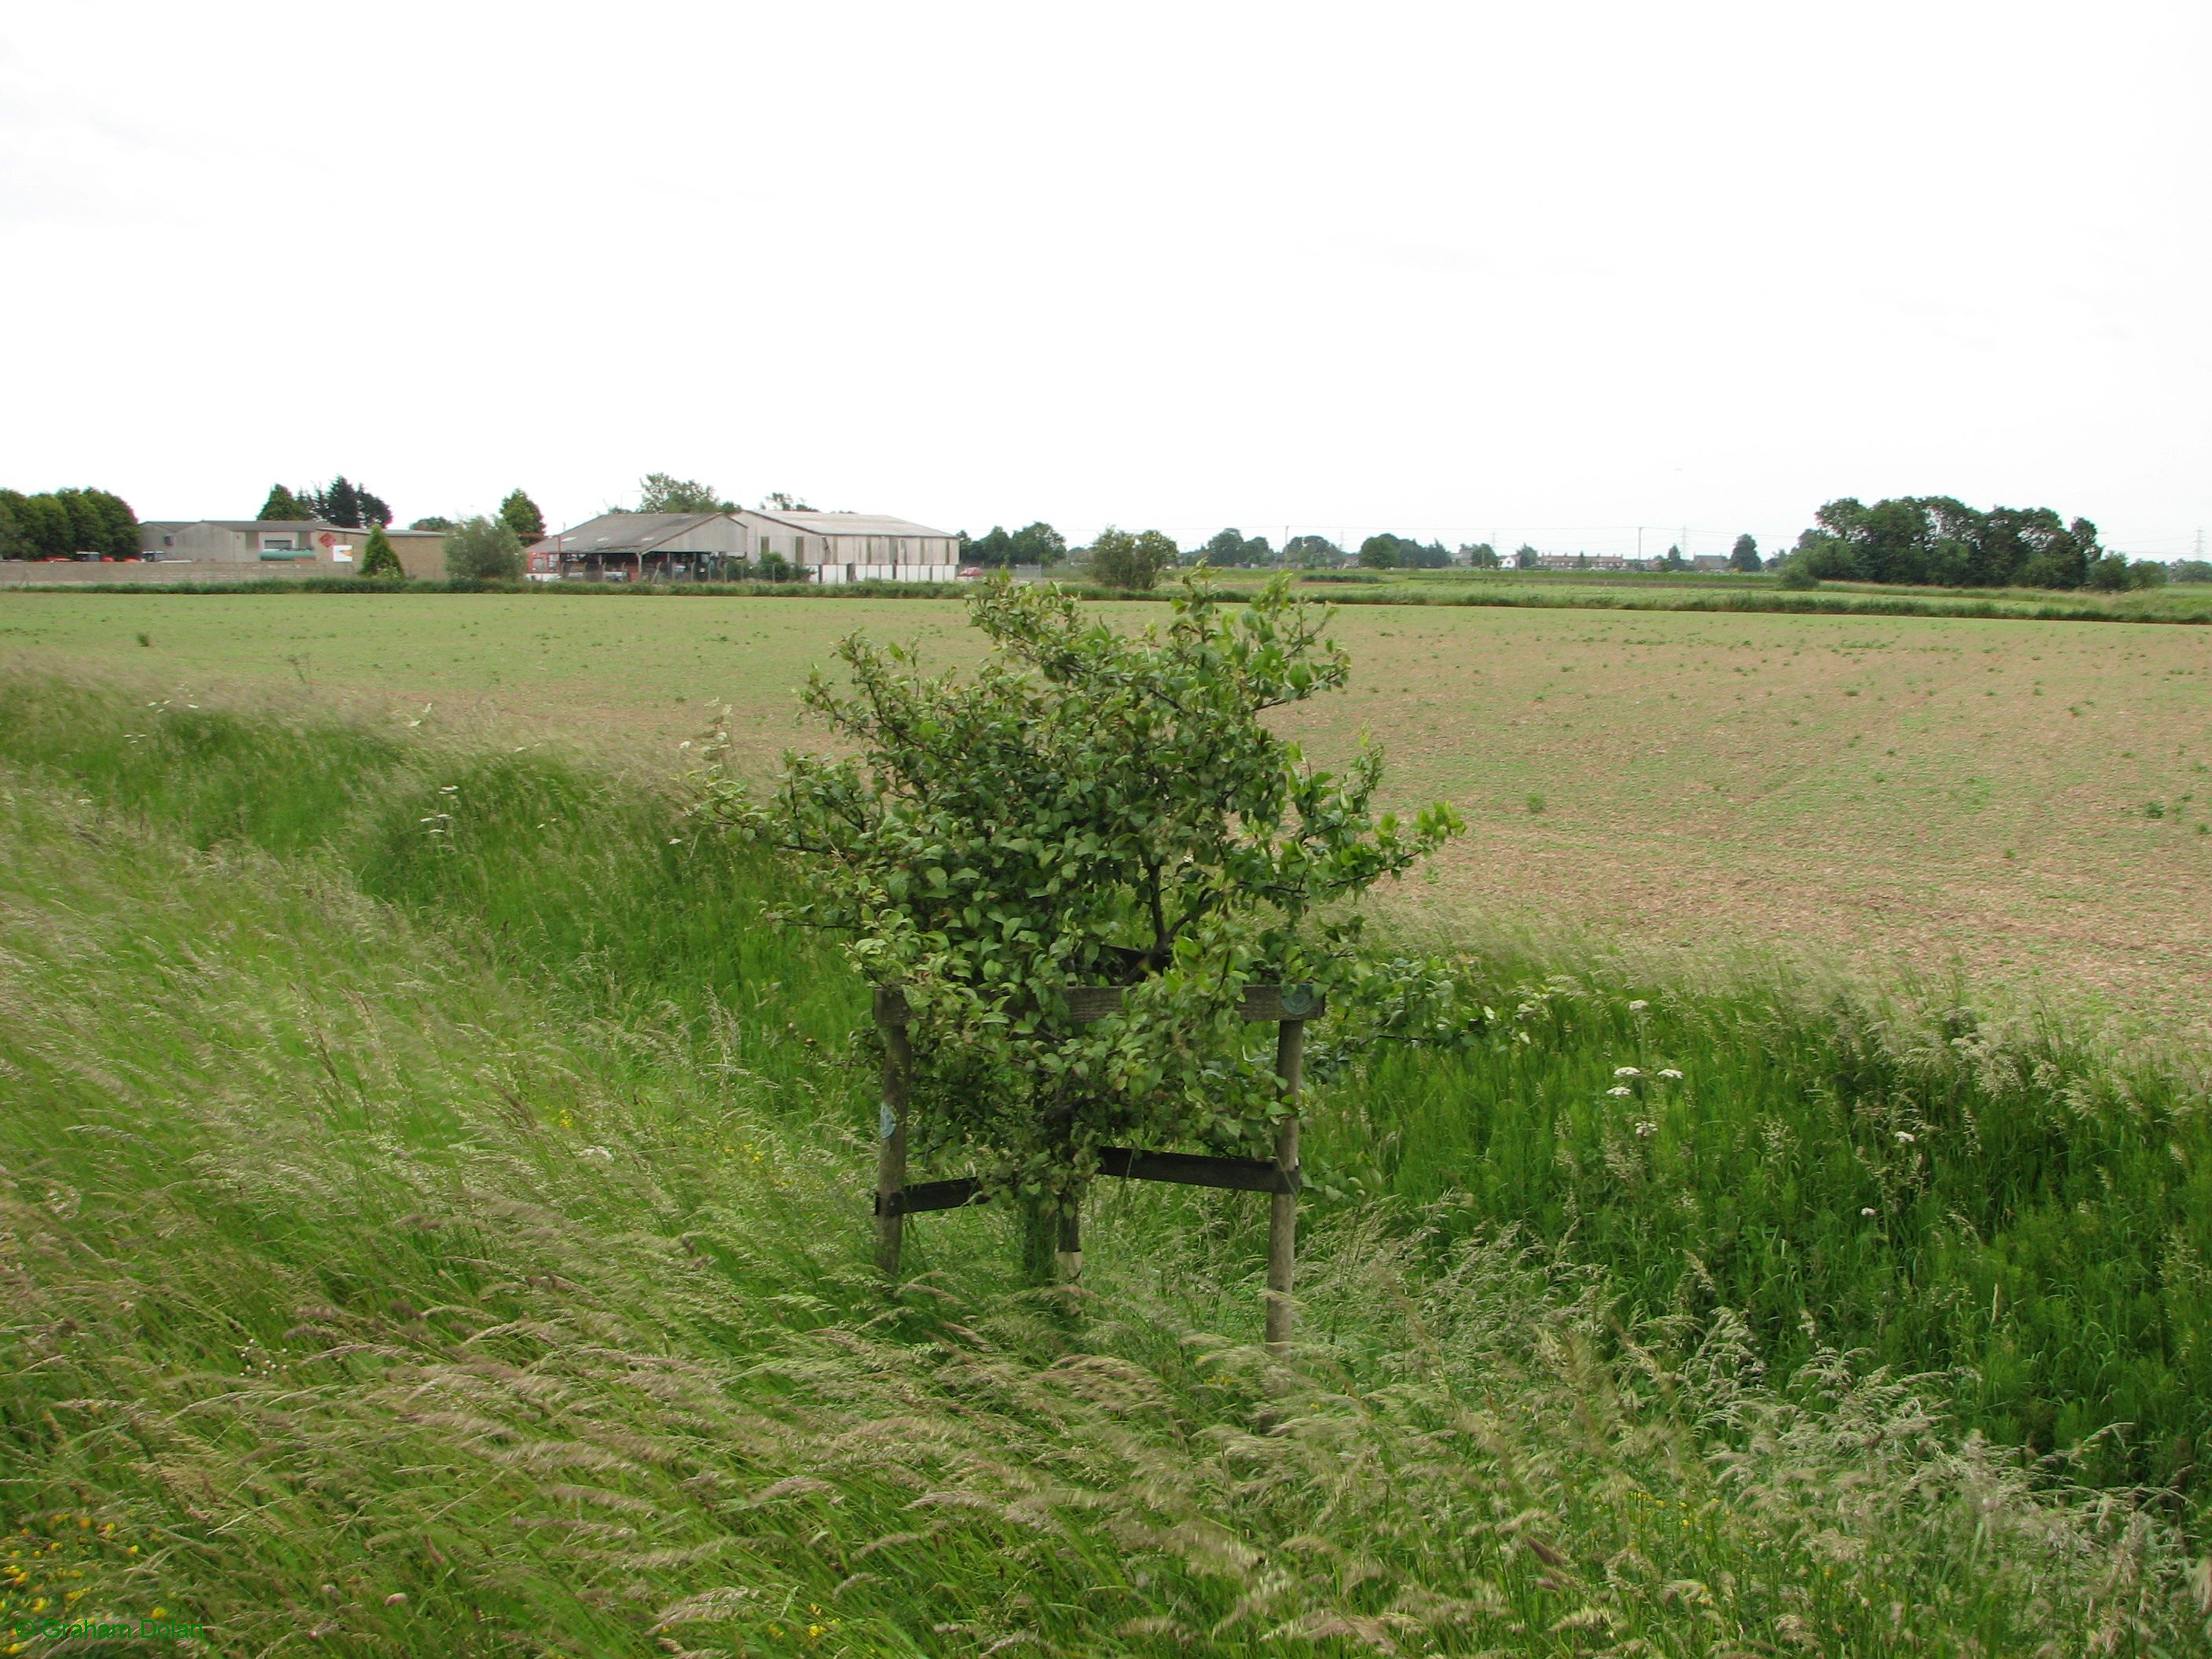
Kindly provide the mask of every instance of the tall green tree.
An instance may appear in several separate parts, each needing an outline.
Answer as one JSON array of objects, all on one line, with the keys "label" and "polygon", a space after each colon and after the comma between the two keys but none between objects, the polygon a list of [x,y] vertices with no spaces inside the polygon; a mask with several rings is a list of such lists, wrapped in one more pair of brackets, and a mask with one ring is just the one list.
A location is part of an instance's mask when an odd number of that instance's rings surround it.
[{"label": "tall green tree", "polygon": [[499,517],[514,530],[520,541],[526,545],[544,538],[546,533],[545,521],[538,506],[519,487],[510,493],[501,504]]},{"label": "tall green tree", "polygon": [[1971,587],[2021,585],[2055,588],[2080,588],[2103,555],[2095,525],[2081,518],[2065,522],[2053,509],[1996,507],[1984,513],[1948,496],[1888,498],[1869,506],[1852,497],[1825,502],[1799,540],[1792,559],[1812,579]]},{"label": "tall green tree", "polygon": [[1460,555],[1472,568],[1495,569],[1499,568],[1501,561],[1494,547],[1486,542],[1462,545],[1459,550]]},{"label": "tall green tree", "polygon": [[636,510],[642,513],[698,514],[732,512],[738,510],[734,502],[722,498],[712,486],[693,480],[678,479],[665,472],[650,473],[640,481],[641,500]]},{"label": "tall green tree", "polygon": [[272,484],[267,498],[257,515],[258,520],[296,522],[310,520],[317,516],[310,506],[283,483]]},{"label": "tall green tree", "polygon": [[1739,572],[1757,573],[1763,568],[1754,538],[1748,532],[1738,535],[1730,554],[1730,567]]},{"label": "tall green tree", "polygon": [[1035,521],[1014,532],[1011,539],[1012,563],[1049,568],[1066,558],[1067,549],[1065,538],[1051,524],[1042,521]]},{"label": "tall green tree", "polygon": [[1089,551],[1092,578],[1102,585],[1121,589],[1146,590],[1154,586],[1162,573],[1176,565],[1180,551],[1172,539],[1156,529],[1133,533],[1109,526],[1099,533]]},{"label": "tall green tree", "polygon": [[358,574],[365,578],[404,578],[405,573],[393,545],[383,526],[370,528]]},{"label": "tall green tree", "polygon": [[322,489],[302,491],[298,498],[309,510],[306,516],[318,518],[341,527],[365,529],[373,526],[389,526],[394,514],[389,505],[365,487],[349,480],[341,473]]},{"label": "tall green tree", "polygon": [[522,574],[522,545],[513,527],[503,520],[478,515],[462,521],[447,532],[444,540],[447,574],[453,580],[516,580]]},{"label": "tall green tree", "polygon": [[1534,569],[1538,568],[1540,556],[1538,550],[1531,544],[1525,542],[1516,549],[1513,557],[1514,567],[1522,569]]},{"label": "tall green tree", "polygon": [[137,520],[127,501],[113,493],[93,488],[64,489],[31,494],[0,489],[0,558],[33,560],[73,557],[82,555],[119,559],[134,558],[139,554]]}]

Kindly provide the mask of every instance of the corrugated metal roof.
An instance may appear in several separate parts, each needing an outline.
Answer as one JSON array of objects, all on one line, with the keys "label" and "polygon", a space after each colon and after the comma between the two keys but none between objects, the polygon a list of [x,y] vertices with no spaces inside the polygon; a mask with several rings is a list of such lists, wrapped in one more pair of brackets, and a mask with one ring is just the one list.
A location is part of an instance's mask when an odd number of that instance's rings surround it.
[{"label": "corrugated metal roof", "polygon": [[953,532],[932,528],[892,516],[852,513],[805,510],[761,512],[755,516],[770,519],[811,534],[949,538]]},{"label": "corrugated metal roof", "polygon": [[571,554],[647,551],[696,527],[728,515],[719,514],[661,514],[618,513],[605,514],[532,544],[529,551],[565,551]]}]

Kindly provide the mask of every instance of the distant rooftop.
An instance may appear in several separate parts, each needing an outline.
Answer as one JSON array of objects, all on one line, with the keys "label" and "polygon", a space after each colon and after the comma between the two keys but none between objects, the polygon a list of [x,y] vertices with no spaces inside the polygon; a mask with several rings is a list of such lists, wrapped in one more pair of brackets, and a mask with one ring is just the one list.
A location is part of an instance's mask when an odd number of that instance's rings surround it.
[{"label": "distant rooftop", "polygon": [[756,515],[789,525],[794,528],[816,534],[830,535],[950,538],[952,532],[929,527],[893,516],[842,512],[828,512],[806,509],[779,510],[762,509]]},{"label": "distant rooftop", "polygon": [[661,544],[726,515],[719,513],[662,514],[608,513],[532,544],[531,551],[564,551],[569,553],[641,553],[653,550]]}]

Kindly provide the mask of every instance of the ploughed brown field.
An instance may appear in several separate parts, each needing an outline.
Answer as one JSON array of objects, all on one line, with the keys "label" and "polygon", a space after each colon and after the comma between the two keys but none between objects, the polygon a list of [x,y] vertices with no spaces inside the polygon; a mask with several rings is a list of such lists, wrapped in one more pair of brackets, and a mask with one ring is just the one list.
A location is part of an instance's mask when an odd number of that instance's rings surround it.
[{"label": "ploughed brown field", "polygon": [[[1697,957],[1765,950],[1890,975],[1899,967],[2148,1020],[2204,1041],[2212,1020],[2212,628],[2083,623],[1358,606],[1340,612],[1336,631],[1354,655],[1352,692],[1292,712],[1287,724],[1326,764],[1369,735],[1386,746],[1395,799],[1451,798],[1470,822],[1433,884],[1409,884],[1391,902],[1441,935],[1529,929]],[[620,753],[641,773],[676,773],[718,703],[729,703],[741,756],[764,774],[783,746],[821,740],[795,716],[793,690],[848,630],[915,641],[947,664],[975,655],[956,601],[571,596],[177,596],[42,593],[0,594],[0,663],[49,668],[194,700],[286,686],[300,703]],[[1106,606],[1127,626],[1164,620],[1158,605]]]}]

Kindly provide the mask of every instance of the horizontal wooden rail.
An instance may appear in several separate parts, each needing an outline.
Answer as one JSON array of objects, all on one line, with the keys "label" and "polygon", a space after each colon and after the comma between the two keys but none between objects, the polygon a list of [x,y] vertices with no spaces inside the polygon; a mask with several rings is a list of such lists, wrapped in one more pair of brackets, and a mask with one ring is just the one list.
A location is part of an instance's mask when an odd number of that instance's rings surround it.
[{"label": "horizontal wooden rail", "polygon": [[[1238,1014],[1248,1022],[1266,1023],[1318,1018],[1327,1011],[1325,993],[1312,985],[1264,985],[1246,987],[1240,994]],[[1070,1018],[1077,1025],[1095,1023],[1121,1012],[1127,988],[1081,986],[1067,988]],[[877,993],[877,1015],[881,1023],[900,1026],[910,1023],[911,1014],[902,994],[896,988],[883,987]]]},{"label": "horizontal wooden rail", "polygon": [[[1115,1178],[1198,1186],[1218,1189],[1295,1194],[1302,1188],[1298,1170],[1281,1170],[1273,1161],[1180,1153],[1158,1153],[1120,1147],[1099,1148],[1099,1174]],[[943,1211],[989,1201],[989,1195],[973,1177],[910,1184],[887,1196],[878,1194],[876,1213],[901,1215]]]},{"label": "horizontal wooden rail", "polygon": [[1280,1170],[1273,1161],[1176,1153],[1152,1152],[1108,1146],[1099,1150],[1099,1173],[1120,1178],[1191,1185],[1223,1189],[1293,1194],[1299,1190],[1300,1176],[1297,1170]]}]

